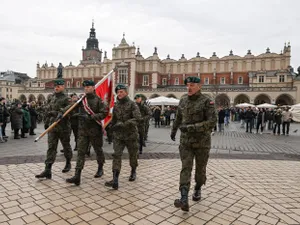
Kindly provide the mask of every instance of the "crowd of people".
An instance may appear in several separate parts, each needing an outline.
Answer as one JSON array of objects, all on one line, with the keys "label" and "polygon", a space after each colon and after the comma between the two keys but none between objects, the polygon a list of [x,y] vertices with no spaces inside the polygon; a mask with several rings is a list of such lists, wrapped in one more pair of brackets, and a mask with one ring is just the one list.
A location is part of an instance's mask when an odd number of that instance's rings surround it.
[{"label": "crowd of people", "polygon": [[162,126],[170,126],[172,121],[173,122],[174,122],[176,115],[176,107],[167,106],[163,111],[160,107],[161,106],[156,106],[151,108],[152,112],[152,116],[155,122],[155,128],[159,128]]},{"label": "crowd of people", "polygon": [[[289,135],[290,131],[290,125],[294,116],[287,106],[285,109],[277,108],[276,109],[270,108],[257,108],[249,106],[245,108],[244,107],[240,108],[227,108],[219,107],[218,112],[218,130],[215,126],[215,131],[217,130],[220,132],[224,131],[224,126],[228,126],[230,119],[233,121],[240,122],[240,127],[246,129],[246,132],[252,133],[253,128],[257,133],[263,134],[262,133],[267,130],[271,131],[275,135]],[[293,131],[297,133],[297,130]]]},{"label": "crowd of people", "polygon": [[34,132],[37,126],[37,118],[38,114],[36,110],[36,102],[31,102],[29,103],[17,101],[12,103],[8,108],[6,104],[6,99],[2,97],[0,100],[0,131],[1,129],[0,136],[0,142],[2,143],[7,141],[8,137],[6,130],[7,124],[11,123],[11,129],[14,133],[14,139],[27,138],[26,134],[32,135],[36,135]]}]

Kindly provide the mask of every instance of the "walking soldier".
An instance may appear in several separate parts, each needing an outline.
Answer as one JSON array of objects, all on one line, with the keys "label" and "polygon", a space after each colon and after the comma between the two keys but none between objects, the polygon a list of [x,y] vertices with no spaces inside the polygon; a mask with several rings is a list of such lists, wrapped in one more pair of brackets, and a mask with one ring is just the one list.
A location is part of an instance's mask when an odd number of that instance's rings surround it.
[{"label": "walking soldier", "polygon": [[[55,162],[57,151],[58,141],[60,140],[62,145],[64,149],[64,155],[66,159],[66,163],[65,168],[61,171],[64,173],[70,171],[71,167],[72,151],[70,143],[71,126],[70,125],[69,117],[66,117],[61,120],[57,126],[48,133],[48,145],[47,156],[45,162],[45,170],[40,174],[35,176],[38,178],[44,178],[51,179],[52,175],[51,171],[53,163]],[[52,96],[48,104],[47,112],[47,116],[45,122],[45,128],[46,130],[49,126],[51,124],[57,120],[62,118],[63,113],[65,112],[70,105],[69,97],[64,93],[65,85],[64,87],[65,81],[60,79],[54,81],[55,88],[55,92]]]},{"label": "walking soldier", "polygon": [[181,98],[177,111],[177,115],[172,128],[171,134],[171,138],[174,142],[178,127],[181,131],[180,144],[179,149],[182,166],[180,177],[180,184],[179,189],[181,193],[181,199],[176,199],[174,203],[175,207],[180,208],[184,211],[189,211],[188,194],[190,188],[191,176],[194,157],[196,165],[195,178],[196,183],[193,196],[193,201],[199,201],[201,198],[201,186],[206,183],[206,168],[208,160],[210,148],[211,148],[211,130],[215,127],[217,119],[215,106],[213,101],[201,93],[200,77],[186,77],[185,82],[188,89],[188,95]]},{"label": "walking soldier", "polygon": [[80,186],[81,178],[81,172],[84,166],[85,160],[85,156],[91,143],[97,155],[98,169],[94,177],[97,178],[103,176],[103,166],[105,159],[102,147],[103,147],[103,134],[101,122],[107,115],[107,108],[100,97],[95,94],[95,82],[91,80],[87,80],[83,82],[84,89],[86,96],[78,106],[79,107],[78,111],[80,112],[74,114],[73,117],[77,117],[79,122],[78,133],[79,131],[78,142],[78,155],[77,159],[75,175],[71,178],[67,179],[66,182],[75,184]]},{"label": "walking soldier", "polygon": [[139,142],[139,153],[142,154],[143,150],[143,146],[145,146],[145,124],[151,116],[151,113],[149,108],[144,104],[142,104],[142,96],[138,94],[135,96],[135,100],[138,107],[140,111],[142,119],[141,120],[138,124]]},{"label": "walking soldier", "polygon": [[134,181],[136,178],[136,169],[138,165],[137,155],[138,153],[138,133],[137,124],[141,119],[141,115],[136,103],[129,99],[127,90],[126,86],[120,84],[116,86],[115,91],[117,94],[117,101],[114,107],[112,120],[113,138],[113,150],[114,148],[112,171],[113,169],[113,180],[105,183],[105,186],[110,187],[116,190],[118,189],[118,178],[120,173],[122,156],[125,147],[127,147],[129,153],[129,157],[131,169],[131,173],[128,181]]}]

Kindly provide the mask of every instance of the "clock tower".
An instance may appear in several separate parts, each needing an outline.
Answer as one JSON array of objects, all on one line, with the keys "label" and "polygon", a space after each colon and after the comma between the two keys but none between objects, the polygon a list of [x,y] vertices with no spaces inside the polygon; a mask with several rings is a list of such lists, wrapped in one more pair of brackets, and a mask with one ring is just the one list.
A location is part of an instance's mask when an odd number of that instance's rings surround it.
[{"label": "clock tower", "polygon": [[96,34],[94,26],[94,20],[92,23],[92,28],[90,29],[90,33],[89,37],[86,42],[86,47],[84,48],[83,46],[82,51],[82,57],[81,64],[93,64],[100,63],[102,59],[102,50],[103,49],[99,50],[98,45],[98,39],[96,38]]}]

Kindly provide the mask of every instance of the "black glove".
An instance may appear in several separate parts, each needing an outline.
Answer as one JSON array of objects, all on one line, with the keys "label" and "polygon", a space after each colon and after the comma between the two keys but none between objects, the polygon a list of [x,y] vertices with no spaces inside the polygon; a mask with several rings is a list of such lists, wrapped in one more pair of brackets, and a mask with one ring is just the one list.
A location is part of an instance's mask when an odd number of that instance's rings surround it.
[{"label": "black glove", "polygon": [[175,141],[176,139],[175,140],[176,133],[175,132],[171,132],[170,139],[171,137],[171,140]]},{"label": "black glove", "polygon": [[44,129],[47,130],[49,126],[48,124],[44,124]]},{"label": "black glove", "polygon": [[63,113],[59,112],[57,115],[56,120],[57,121],[61,120],[63,116]]},{"label": "black glove", "polygon": [[181,132],[187,132],[188,131],[187,126],[186,124],[182,124],[179,128]]},{"label": "black glove", "polygon": [[48,114],[48,116],[55,117],[57,117],[58,113],[57,111],[49,111]]}]

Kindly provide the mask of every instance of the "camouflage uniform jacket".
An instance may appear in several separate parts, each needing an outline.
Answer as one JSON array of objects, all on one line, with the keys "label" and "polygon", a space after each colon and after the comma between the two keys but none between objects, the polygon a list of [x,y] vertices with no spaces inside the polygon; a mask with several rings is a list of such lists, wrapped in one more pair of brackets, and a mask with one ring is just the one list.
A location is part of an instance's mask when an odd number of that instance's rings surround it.
[{"label": "camouflage uniform jacket", "polygon": [[210,143],[210,135],[212,130],[215,126],[217,121],[217,116],[215,107],[214,103],[211,99],[204,95],[200,91],[192,96],[185,96],[181,98],[177,111],[176,119],[175,120],[172,129],[173,134],[177,132],[178,128],[181,130],[181,138],[180,142],[183,144],[189,144],[194,147],[201,147],[201,143]]},{"label": "camouflage uniform jacket", "polygon": [[113,136],[115,139],[126,140],[133,140],[138,138],[138,132],[137,125],[140,120],[141,122],[141,114],[139,109],[135,102],[131,101],[127,95],[126,97],[120,100],[118,98],[114,107],[113,114],[112,122]]},{"label": "camouflage uniform jacket", "polygon": [[81,102],[78,107],[78,112],[77,116],[75,115],[74,114],[75,118],[78,117],[78,131],[80,136],[98,136],[102,131],[102,126],[97,123],[96,120],[103,120],[107,115],[108,111],[106,106],[100,97],[99,98],[96,94],[92,93],[93,94],[88,94],[86,95],[88,106],[95,114],[93,119],[85,110],[83,106],[83,103]]},{"label": "camouflage uniform jacket", "polygon": [[[60,113],[64,113],[70,105],[70,100],[67,95],[66,95],[62,92],[60,93],[54,93],[51,97],[46,108],[46,114],[45,124],[50,125],[55,122],[57,117]],[[61,120],[57,126],[52,130],[54,131],[62,131],[70,129],[70,125],[69,116],[66,116],[65,118]]]},{"label": "camouflage uniform jacket", "polygon": [[145,125],[145,124],[149,119],[150,118],[151,118],[152,113],[148,106],[145,105],[140,103],[136,103],[140,111],[141,115],[141,121],[139,121],[138,126],[138,131],[144,133]]}]

